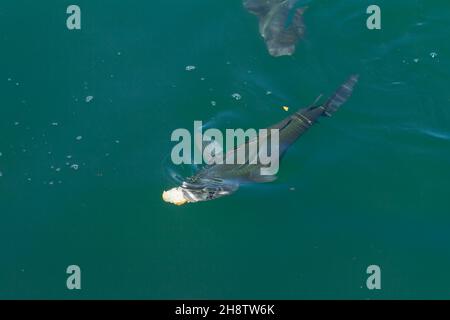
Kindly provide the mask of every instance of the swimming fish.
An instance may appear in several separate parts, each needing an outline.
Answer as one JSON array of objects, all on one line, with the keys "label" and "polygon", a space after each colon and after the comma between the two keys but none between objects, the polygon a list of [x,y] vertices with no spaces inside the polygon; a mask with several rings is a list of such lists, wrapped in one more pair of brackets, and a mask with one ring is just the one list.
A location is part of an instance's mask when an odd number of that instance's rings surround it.
[{"label": "swimming fish", "polygon": [[244,0],[243,4],[245,9],[259,18],[259,30],[260,34],[265,40],[269,54],[275,57],[290,55],[294,54],[297,41],[304,36],[305,31],[305,27],[303,19],[303,15],[307,7],[299,8],[295,10],[291,23],[287,25],[290,12],[293,10],[298,0]]},{"label": "swimming fish", "polygon": [[[184,180],[180,186],[164,192],[162,196],[164,201],[178,205],[216,199],[234,193],[239,187],[239,185],[246,183],[257,183],[270,182],[276,180],[276,175],[261,175],[261,164],[251,164],[247,158],[245,164],[215,164],[209,165],[200,170],[197,174]],[[271,129],[279,129],[279,155],[280,159],[294,142],[312,126],[322,116],[330,116],[335,112],[349,99],[358,80],[358,75],[352,75],[327,101],[322,104],[316,105],[321,96],[310,106],[299,110],[275,125],[268,128]],[[237,147],[234,151],[241,148],[248,151],[248,145],[253,141],[250,141]]]}]

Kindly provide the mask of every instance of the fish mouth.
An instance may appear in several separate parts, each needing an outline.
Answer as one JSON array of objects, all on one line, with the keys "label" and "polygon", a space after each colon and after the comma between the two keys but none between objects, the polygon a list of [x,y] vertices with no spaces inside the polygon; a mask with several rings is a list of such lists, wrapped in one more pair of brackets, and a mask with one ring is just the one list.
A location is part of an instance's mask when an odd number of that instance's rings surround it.
[{"label": "fish mouth", "polygon": [[162,199],[166,202],[179,206],[183,205],[189,202],[189,201],[185,196],[182,190],[182,188],[178,187],[177,188],[173,188],[167,191],[164,191],[162,195]]}]

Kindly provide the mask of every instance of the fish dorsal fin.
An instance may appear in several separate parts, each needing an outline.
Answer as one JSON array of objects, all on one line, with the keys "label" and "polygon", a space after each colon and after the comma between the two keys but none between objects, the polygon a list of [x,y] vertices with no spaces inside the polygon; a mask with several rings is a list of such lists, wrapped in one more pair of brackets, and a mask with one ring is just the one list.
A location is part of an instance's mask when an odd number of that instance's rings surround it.
[{"label": "fish dorsal fin", "polygon": [[309,107],[313,107],[313,106],[317,105],[317,104],[323,96],[323,94],[320,94]]}]

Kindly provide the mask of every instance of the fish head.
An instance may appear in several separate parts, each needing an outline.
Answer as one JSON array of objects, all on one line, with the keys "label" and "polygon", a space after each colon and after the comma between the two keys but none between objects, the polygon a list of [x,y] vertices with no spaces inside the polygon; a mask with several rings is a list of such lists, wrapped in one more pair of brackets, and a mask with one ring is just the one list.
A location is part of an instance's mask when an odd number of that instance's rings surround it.
[{"label": "fish head", "polygon": [[201,179],[194,182],[190,181],[186,181],[180,186],[163,192],[162,197],[165,202],[171,203],[180,206],[189,203],[208,201],[216,199],[230,194],[237,190],[238,186],[236,183],[233,183],[221,181],[219,183],[217,179]]}]

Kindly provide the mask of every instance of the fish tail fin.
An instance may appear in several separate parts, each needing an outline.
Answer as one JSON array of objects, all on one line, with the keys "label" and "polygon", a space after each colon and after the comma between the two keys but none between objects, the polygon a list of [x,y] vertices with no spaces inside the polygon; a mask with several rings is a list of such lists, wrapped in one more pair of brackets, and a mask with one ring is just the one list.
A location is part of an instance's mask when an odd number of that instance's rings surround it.
[{"label": "fish tail fin", "polygon": [[354,88],[359,79],[359,75],[352,75],[325,103],[323,106],[325,108],[324,115],[331,116],[335,112],[349,99],[352,94]]}]

